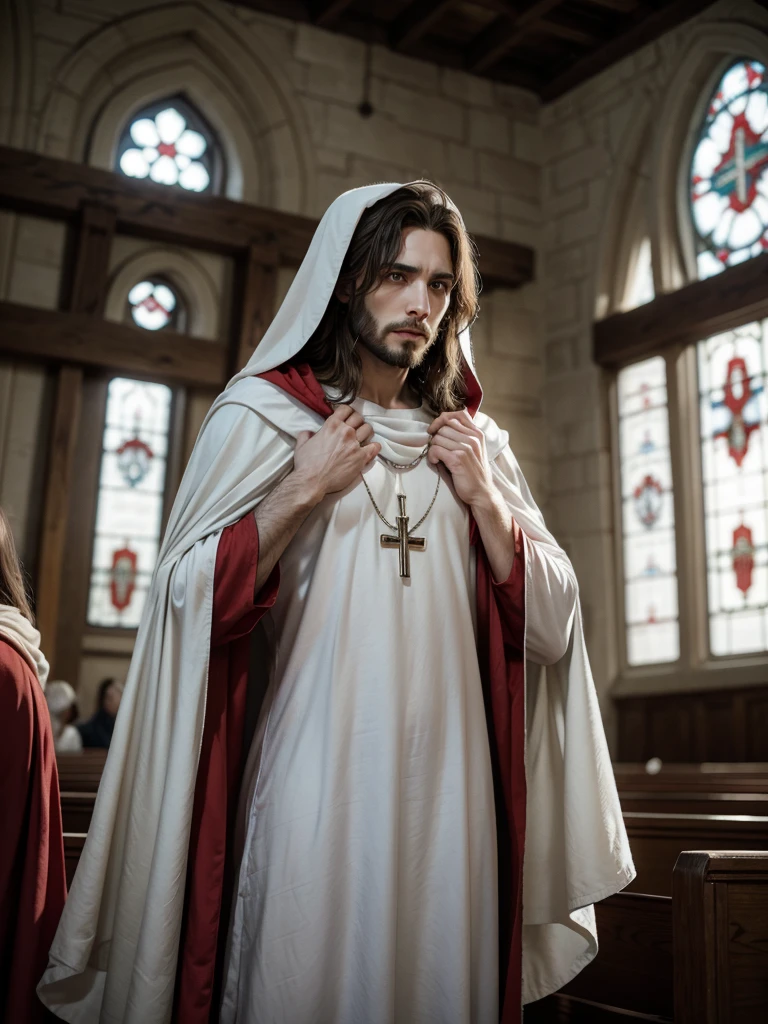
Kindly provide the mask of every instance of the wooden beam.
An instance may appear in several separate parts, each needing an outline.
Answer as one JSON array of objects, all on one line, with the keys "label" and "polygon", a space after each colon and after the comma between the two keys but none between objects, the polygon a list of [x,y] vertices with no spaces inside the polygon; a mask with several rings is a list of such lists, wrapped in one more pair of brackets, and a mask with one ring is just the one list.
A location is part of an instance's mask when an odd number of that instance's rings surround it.
[{"label": "wooden beam", "polygon": [[46,310],[0,301],[0,354],[15,358],[21,356],[55,364],[100,366],[112,370],[163,382],[220,387],[226,382],[226,350],[221,344],[170,331],[151,332],[78,313]]},{"label": "wooden beam", "polygon": [[390,48],[400,51],[404,51],[419,41],[442,16],[455,4],[457,0],[415,0],[406,9],[392,24],[389,32]]},{"label": "wooden beam", "polygon": [[662,35],[712,5],[715,0],[677,0],[665,5],[639,22],[634,22],[629,30],[617,35],[604,45],[577,61],[543,87],[540,94],[545,102],[551,101]]},{"label": "wooden beam", "polygon": [[487,71],[500,61],[507,52],[533,30],[539,28],[539,22],[552,10],[561,4],[563,0],[536,0],[516,15],[500,16],[485,29],[469,48],[466,65],[468,71],[479,74]]},{"label": "wooden beam", "polygon": [[593,47],[602,41],[596,34],[580,26],[574,18],[567,23],[563,21],[554,22],[550,20],[545,20],[539,23],[537,30],[543,34],[582,46]]},{"label": "wooden beam", "polygon": [[109,258],[116,224],[115,210],[86,200],[81,208],[76,240],[69,294],[65,304],[70,310],[96,316],[102,316],[105,308],[108,285]]},{"label": "wooden beam", "polygon": [[[76,221],[83,202],[95,202],[115,210],[116,229],[126,234],[233,255],[261,250],[264,263],[271,262],[276,249],[279,265],[299,266],[306,252],[318,222],[310,218],[215,197],[198,195],[73,162],[49,158],[36,153],[0,146],[0,208]],[[477,236],[475,240],[481,253],[480,270],[486,285],[515,288],[531,280],[525,268],[532,272],[534,251],[520,245]]]},{"label": "wooden beam", "polygon": [[615,314],[595,323],[593,329],[593,352],[595,361],[600,365],[613,368],[639,359],[676,344],[688,344],[768,315],[768,252],[738,265],[728,268],[715,277],[692,283],[674,292],[661,295],[649,303],[627,312]]},{"label": "wooden beam", "polygon": [[478,253],[478,260],[484,288],[495,287],[510,287],[512,281],[517,281],[515,287],[534,280],[535,276],[535,253],[529,247],[484,236],[473,236]]},{"label": "wooden beam", "polygon": [[[81,366],[61,365],[58,370],[54,415],[47,455],[47,477],[44,497],[38,569],[37,605],[41,631],[44,637],[46,654],[54,674],[58,674],[57,647],[60,614],[64,598],[62,593],[63,571],[71,492],[74,485],[74,468],[78,439],[82,401],[83,373]],[[80,210],[74,240],[71,272],[64,288],[63,303],[70,311],[88,318],[101,317],[106,300],[109,260],[116,219],[114,210],[86,201]]]},{"label": "wooden beam", "polygon": [[260,250],[249,254],[242,263],[236,276],[234,309],[240,313],[233,318],[233,336],[231,374],[236,373],[246,365],[276,313],[277,267],[275,263],[263,263]]},{"label": "wooden beam", "polygon": [[312,5],[311,13],[312,21],[317,25],[326,28],[330,28],[335,24],[342,13],[352,4],[353,0],[319,0],[321,1]]},{"label": "wooden beam", "polygon": [[76,219],[84,202],[94,202],[115,209],[117,230],[131,235],[230,254],[261,244],[270,252],[276,244],[283,264],[299,265],[318,223],[310,218],[232,201],[221,197],[201,195],[73,162],[51,158],[27,151],[0,146],[0,206],[18,212]]},{"label": "wooden beam", "polygon": [[67,526],[67,512],[72,483],[81,404],[83,371],[80,367],[67,366],[60,369],[59,374],[50,443],[47,458],[47,477],[44,496],[39,558],[37,570],[36,606],[38,627],[41,632],[43,647],[54,674],[56,667],[56,643],[62,580],[61,572]]}]

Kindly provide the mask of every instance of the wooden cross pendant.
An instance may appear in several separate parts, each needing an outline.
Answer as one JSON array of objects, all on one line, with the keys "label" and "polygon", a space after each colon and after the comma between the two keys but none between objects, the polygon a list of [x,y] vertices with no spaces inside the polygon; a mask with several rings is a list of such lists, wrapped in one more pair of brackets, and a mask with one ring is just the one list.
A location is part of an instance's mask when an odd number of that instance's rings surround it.
[{"label": "wooden cross pendant", "polygon": [[410,579],[410,549],[424,551],[427,543],[424,537],[408,537],[408,517],[406,513],[406,495],[398,493],[399,514],[396,518],[398,532],[396,536],[382,534],[380,539],[382,548],[399,548],[399,574],[401,578]]}]

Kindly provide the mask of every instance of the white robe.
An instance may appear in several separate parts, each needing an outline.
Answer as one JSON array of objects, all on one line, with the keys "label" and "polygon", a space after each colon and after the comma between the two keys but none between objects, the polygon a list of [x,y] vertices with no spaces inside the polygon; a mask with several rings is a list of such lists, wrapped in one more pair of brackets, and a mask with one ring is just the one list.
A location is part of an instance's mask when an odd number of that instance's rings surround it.
[{"label": "white robe", "polygon": [[[429,506],[439,481],[434,507],[414,535],[426,537],[427,550],[411,553],[411,579],[399,578],[397,550],[381,548],[379,535],[391,532],[377,516],[361,480],[342,493],[328,496],[311,514],[281,558],[281,588],[268,625],[274,647],[273,674],[244,780],[245,841],[234,911],[222,1024],[392,1024],[496,1024],[498,1017],[498,949],[496,837],[490,755],[474,628],[475,580],[467,507],[456,497],[450,482],[426,461],[399,474],[377,460],[366,470],[366,481],[384,517],[394,524],[398,489],[405,493],[412,527]],[[426,409],[387,410],[365,400],[353,403],[374,429],[386,457],[409,463],[429,440],[426,427],[434,417]]]},{"label": "white robe", "polygon": [[[204,423],[176,497],[147,598],[116,725],[87,838],[38,993],[43,1003],[74,1024],[169,1024],[172,1010],[197,765],[205,720],[216,551],[221,531],[255,508],[291,468],[292,441],[302,429],[318,429],[323,419],[256,376],[295,358],[317,327],[335,286],[349,242],[364,210],[401,186],[389,183],[352,190],[335,200],[322,219],[284,302],[248,363],[219,396]],[[598,951],[592,903],[621,889],[635,876],[586,651],[576,583],[570,562],[548,530],[503,434],[480,412],[475,417],[493,451],[495,481],[523,532],[525,547],[526,762],[527,818],[523,872],[523,1001],[538,999],[568,982]],[[467,327],[459,337],[467,379],[477,382]],[[284,435],[282,447],[270,444],[277,430]]]}]

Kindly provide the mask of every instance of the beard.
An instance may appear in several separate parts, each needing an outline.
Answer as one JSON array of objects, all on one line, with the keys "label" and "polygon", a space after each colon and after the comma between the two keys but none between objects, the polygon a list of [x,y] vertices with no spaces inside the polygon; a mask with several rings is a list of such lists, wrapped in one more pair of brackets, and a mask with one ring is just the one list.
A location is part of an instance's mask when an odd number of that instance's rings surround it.
[{"label": "beard", "polygon": [[[352,330],[357,339],[369,352],[388,365],[405,369],[414,369],[420,365],[435,339],[427,326],[419,321],[407,320],[387,324],[383,329],[379,329],[379,324],[364,304],[352,320]],[[418,332],[426,339],[426,344],[411,340],[404,340],[391,346],[386,343],[387,334],[398,330],[406,330]]]}]

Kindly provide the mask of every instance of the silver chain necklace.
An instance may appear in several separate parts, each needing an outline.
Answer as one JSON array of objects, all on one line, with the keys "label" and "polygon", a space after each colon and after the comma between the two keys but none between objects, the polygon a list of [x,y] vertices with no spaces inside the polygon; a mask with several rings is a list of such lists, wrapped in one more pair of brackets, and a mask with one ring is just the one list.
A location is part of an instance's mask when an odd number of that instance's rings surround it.
[{"label": "silver chain necklace", "polygon": [[388,466],[395,471],[408,470],[417,466],[427,454],[432,443],[431,438],[421,452],[414,460],[409,463],[401,465],[390,460],[380,454],[376,457]]},{"label": "silver chain necklace", "polygon": [[[425,513],[414,526],[410,527],[407,532],[409,536],[419,528],[425,521],[432,509],[435,503],[441,480],[439,472],[437,474],[437,484],[431,501]],[[363,474],[361,474],[364,485],[373,506],[379,518],[390,530],[397,531],[398,527],[390,523],[384,516],[378,506]]]}]

